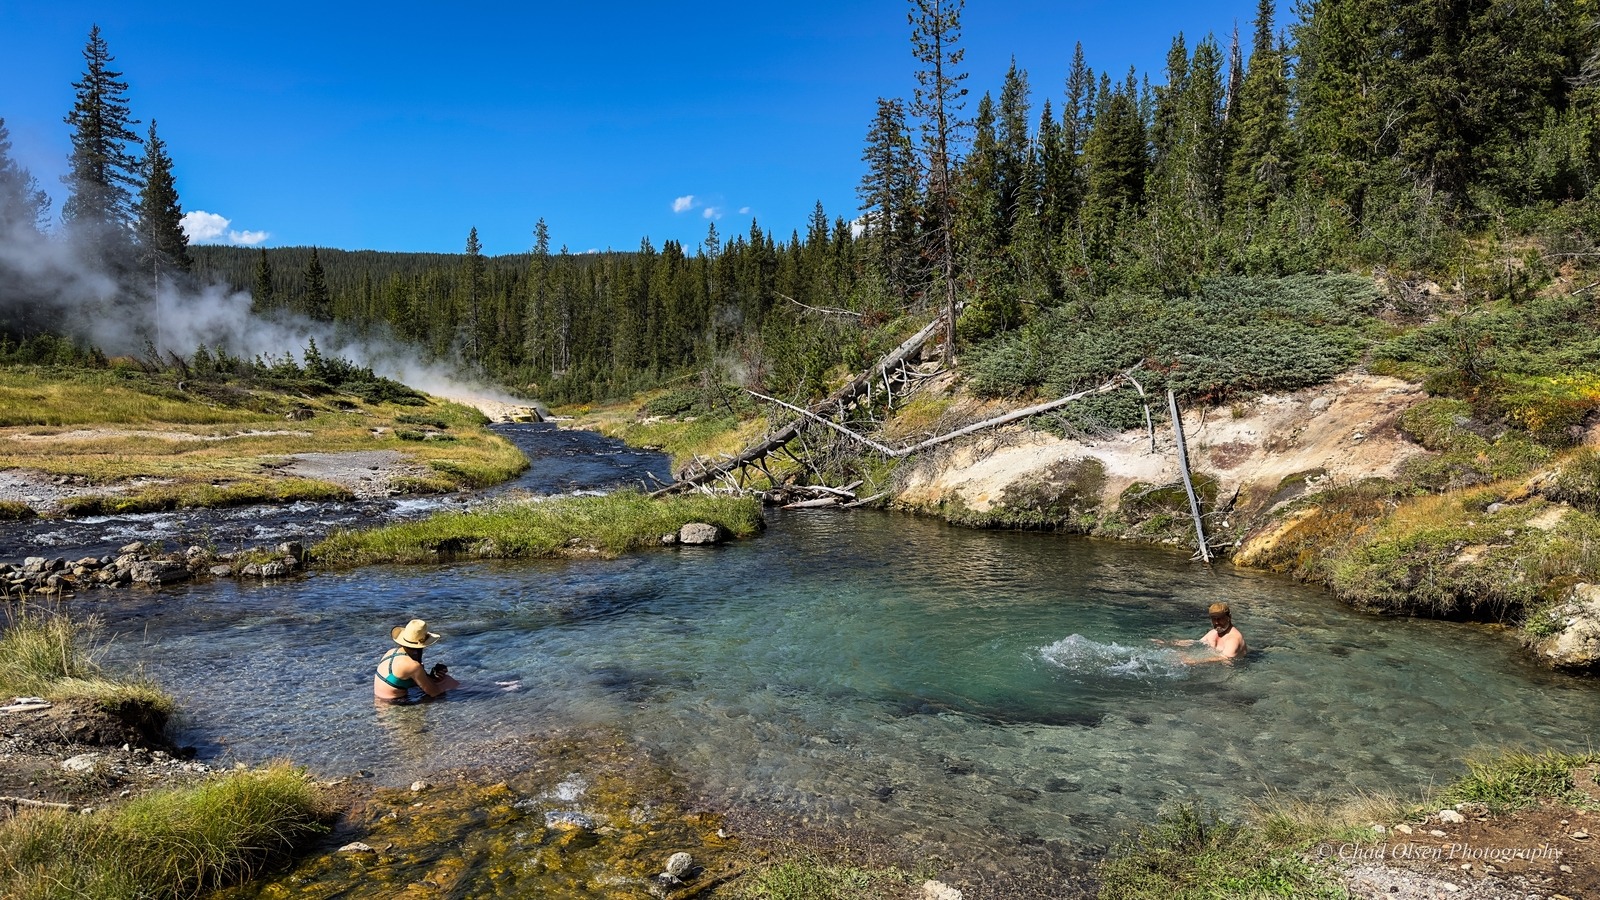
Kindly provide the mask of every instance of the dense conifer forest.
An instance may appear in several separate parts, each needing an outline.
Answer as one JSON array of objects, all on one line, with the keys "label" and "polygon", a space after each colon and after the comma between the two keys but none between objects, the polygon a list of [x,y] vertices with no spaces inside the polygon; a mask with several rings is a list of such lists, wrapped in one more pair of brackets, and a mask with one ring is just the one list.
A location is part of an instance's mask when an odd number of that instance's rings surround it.
[{"label": "dense conifer forest", "polygon": [[[77,133],[67,225],[109,259],[131,234],[130,270],[166,266],[250,292],[261,315],[295,314],[414,341],[429,355],[555,403],[623,395],[703,371],[793,397],[819,392],[840,365],[855,369],[897,339],[895,323],[955,304],[961,311],[948,348],[986,363],[980,387],[998,393],[1028,391],[1051,380],[994,362],[1023,356],[1045,322],[1055,332],[1093,332],[1134,319],[1162,320],[1164,304],[1204,295],[1211,280],[1349,273],[1446,284],[1458,298],[1516,301],[1552,278],[1594,263],[1600,251],[1600,7],[1592,0],[1396,4],[1357,0],[1306,0],[1286,24],[1261,0],[1249,33],[1174,37],[1163,72],[1095,72],[1077,46],[1065,85],[1037,86],[1017,63],[1001,74],[963,71],[959,3],[912,0],[916,94],[881,98],[865,132],[858,209],[815,210],[803,227],[776,234],[760,223],[728,236],[711,227],[699,246],[643,239],[636,251],[578,255],[552,246],[544,220],[532,225],[528,253],[486,258],[474,229],[457,255],[173,245],[171,165],[151,123],[148,137]],[[27,174],[10,161],[0,119],[0,182],[12,210],[43,211]],[[97,31],[85,56],[102,89],[79,104],[119,94]],[[14,335],[49,326],[12,317],[4,324]],[[127,222],[128,229],[89,228],[85,222]],[[981,93],[969,86],[986,76],[998,85]],[[1270,320],[1270,303],[1251,314]]]}]

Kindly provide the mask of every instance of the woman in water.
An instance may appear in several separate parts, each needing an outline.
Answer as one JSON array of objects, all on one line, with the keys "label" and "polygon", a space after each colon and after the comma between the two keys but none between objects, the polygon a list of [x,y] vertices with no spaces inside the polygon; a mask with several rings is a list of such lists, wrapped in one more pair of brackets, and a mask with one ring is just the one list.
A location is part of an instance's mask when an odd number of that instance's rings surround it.
[{"label": "woman in water", "polygon": [[391,637],[398,646],[388,652],[379,660],[374,678],[374,691],[376,699],[392,702],[408,702],[410,688],[420,688],[428,698],[440,697],[461,684],[448,674],[448,666],[437,662],[430,671],[423,668],[422,659],[424,650],[441,638],[439,634],[427,632],[425,620],[413,619],[407,625],[393,627]]}]

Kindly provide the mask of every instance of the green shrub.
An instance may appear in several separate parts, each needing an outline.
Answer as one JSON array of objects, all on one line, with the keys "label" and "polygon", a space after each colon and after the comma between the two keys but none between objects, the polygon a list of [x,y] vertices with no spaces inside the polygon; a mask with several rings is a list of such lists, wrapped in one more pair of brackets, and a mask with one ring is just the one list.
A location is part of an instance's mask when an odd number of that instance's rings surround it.
[{"label": "green shrub", "polygon": [[17,501],[0,501],[0,521],[17,521],[36,517],[36,512],[25,503]]},{"label": "green shrub", "polygon": [[[969,352],[973,388],[984,396],[1018,396],[1033,393],[1059,395],[1096,385],[1142,361],[1147,365],[1138,377],[1155,396],[1169,387],[1187,399],[1212,403],[1264,391],[1292,390],[1326,381],[1349,367],[1367,344],[1377,297],[1370,281],[1352,277],[1306,277],[1279,279],[1221,278],[1205,281],[1193,295],[1175,300],[1144,295],[1123,295],[1040,314],[1023,326]],[[1070,427],[1122,430],[1143,424],[1139,398],[1130,390],[1094,397],[1070,407],[1062,414]]]}]

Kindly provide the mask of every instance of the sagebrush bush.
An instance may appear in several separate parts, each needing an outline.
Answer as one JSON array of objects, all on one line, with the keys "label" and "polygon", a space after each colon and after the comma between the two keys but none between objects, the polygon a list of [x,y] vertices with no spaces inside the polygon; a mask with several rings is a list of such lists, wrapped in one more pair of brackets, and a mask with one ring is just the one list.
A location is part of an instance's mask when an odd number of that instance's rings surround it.
[{"label": "sagebrush bush", "polygon": [[[1370,281],[1356,277],[1302,277],[1278,279],[1232,277],[1206,280],[1192,296],[1171,299],[1144,295],[1123,295],[1050,311],[968,354],[975,391],[986,396],[1016,396],[1029,393],[1064,394],[1095,385],[1143,361],[1146,368],[1137,376],[1154,395],[1170,388],[1190,401],[1215,402],[1260,392],[1293,390],[1326,381],[1348,368],[1371,340],[1365,335],[1378,299]],[[1138,397],[1131,390],[1091,398],[1066,409],[1068,424],[1092,430],[1123,430],[1143,423]]]}]

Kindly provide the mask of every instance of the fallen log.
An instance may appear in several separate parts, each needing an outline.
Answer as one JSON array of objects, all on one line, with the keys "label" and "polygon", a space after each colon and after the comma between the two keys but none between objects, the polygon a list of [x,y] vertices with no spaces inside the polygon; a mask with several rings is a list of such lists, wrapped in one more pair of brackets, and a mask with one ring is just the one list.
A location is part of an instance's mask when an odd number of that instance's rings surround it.
[{"label": "fallen log", "polygon": [[782,509],[798,509],[832,507],[840,505],[838,498],[834,497],[821,498],[794,502],[783,506]]},{"label": "fallen log", "polygon": [[[815,417],[823,417],[834,414],[862,395],[873,380],[908,358],[941,331],[943,320],[941,315],[905,341],[871,368],[864,371],[825,399],[807,409],[784,405]],[[803,416],[788,423],[728,460],[683,475],[673,484],[654,492],[651,496],[660,496],[691,488],[763,457],[781,448],[798,435],[807,419]]]},{"label": "fallen log", "polygon": [[971,434],[986,428],[995,427],[1065,406],[1080,400],[1116,389],[1129,377],[1127,373],[1120,373],[1097,388],[1082,391],[1054,400],[1017,410],[940,435],[906,447],[893,448],[873,440],[846,427],[807,410],[747,389],[747,393],[765,401],[785,407],[868,446],[882,454],[894,458],[902,458],[925,449]]}]

